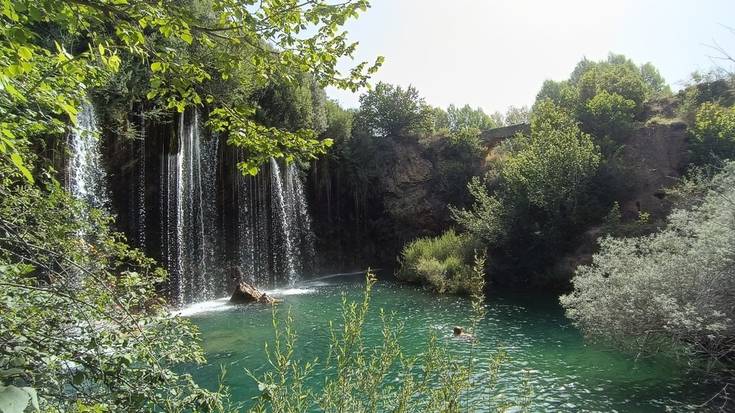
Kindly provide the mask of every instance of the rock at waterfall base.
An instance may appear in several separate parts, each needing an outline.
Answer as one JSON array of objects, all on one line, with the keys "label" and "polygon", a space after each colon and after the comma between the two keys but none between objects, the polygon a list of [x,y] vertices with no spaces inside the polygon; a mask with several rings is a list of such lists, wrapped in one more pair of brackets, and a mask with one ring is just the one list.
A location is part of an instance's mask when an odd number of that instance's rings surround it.
[{"label": "rock at waterfall base", "polygon": [[265,293],[257,289],[256,287],[245,282],[241,282],[236,287],[230,299],[230,303],[237,304],[249,304],[253,303],[274,304],[281,302],[269,296]]}]

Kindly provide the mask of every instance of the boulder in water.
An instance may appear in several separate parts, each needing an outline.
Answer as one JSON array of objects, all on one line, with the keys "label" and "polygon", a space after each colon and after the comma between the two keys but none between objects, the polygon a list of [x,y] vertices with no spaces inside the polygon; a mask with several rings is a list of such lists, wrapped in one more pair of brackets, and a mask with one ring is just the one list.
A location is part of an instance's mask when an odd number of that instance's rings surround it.
[{"label": "boulder in water", "polygon": [[269,296],[265,293],[259,290],[254,286],[246,282],[240,282],[236,287],[230,299],[230,303],[237,304],[249,304],[253,303],[274,304],[280,301]]}]

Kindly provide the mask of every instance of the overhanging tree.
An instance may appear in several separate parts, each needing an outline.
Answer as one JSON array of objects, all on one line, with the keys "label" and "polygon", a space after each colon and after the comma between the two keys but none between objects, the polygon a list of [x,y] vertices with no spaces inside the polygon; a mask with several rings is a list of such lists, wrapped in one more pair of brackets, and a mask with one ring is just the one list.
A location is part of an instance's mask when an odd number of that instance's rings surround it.
[{"label": "overhanging tree", "polygon": [[[341,57],[351,57],[357,44],[349,42],[341,26],[369,6],[367,0],[351,0],[336,4],[321,0],[296,1],[292,0],[215,0],[172,2],[148,0],[18,0],[3,0],[0,34],[0,153],[6,161],[11,160],[30,181],[32,177],[18,148],[37,136],[62,133],[68,123],[75,122],[78,107],[92,88],[102,85],[128,61],[140,61],[148,70],[149,86],[146,97],[164,107],[179,111],[208,102],[212,107],[210,125],[215,131],[228,133],[230,143],[244,149],[249,155],[240,167],[246,172],[255,173],[258,165],[272,156],[290,159],[309,157],[324,151],[330,141],[317,142],[313,133],[306,130],[291,132],[263,126],[254,120],[255,109],[249,100],[233,92],[226,101],[207,91],[206,83],[213,80],[234,81],[231,90],[236,91],[275,78],[284,81],[295,81],[294,70],[309,72],[320,85],[333,85],[354,90],[366,84],[369,75],[381,65],[382,57],[372,65],[362,62],[343,74],[335,66]],[[196,47],[201,53],[183,53]]]}]

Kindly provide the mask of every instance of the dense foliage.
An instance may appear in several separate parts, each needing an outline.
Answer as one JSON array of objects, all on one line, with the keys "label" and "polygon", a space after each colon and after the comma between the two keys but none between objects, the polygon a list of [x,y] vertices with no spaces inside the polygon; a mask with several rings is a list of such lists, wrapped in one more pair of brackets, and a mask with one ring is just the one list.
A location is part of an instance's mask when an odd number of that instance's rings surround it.
[{"label": "dense foliage", "polygon": [[[510,283],[541,281],[538,276],[549,272],[560,256],[574,248],[578,237],[591,226],[600,225],[618,200],[626,195],[628,168],[620,154],[633,131],[648,113],[648,102],[670,96],[671,92],[656,69],[649,63],[638,66],[622,55],[610,54],[606,60],[598,62],[582,59],[566,81],[545,81],[530,115],[530,132],[509,138],[493,149],[487,159],[488,170],[485,177],[472,179],[467,187],[474,200],[471,208],[453,208],[453,215],[456,222],[486,244],[491,254],[491,275],[509,279],[518,278]],[[617,223],[633,232],[653,227],[642,221]],[[510,109],[507,119],[524,120],[523,111]],[[517,123],[503,120],[503,124]],[[517,256],[527,256],[521,261]]]},{"label": "dense foliage", "polygon": [[400,86],[394,86],[386,83],[380,82],[371,90],[360,96],[360,108],[356,115],[355,124],[357,131],[362,132],[369,136],[378,137],[386,137],[391,136],[396,137],[421,135],[431,131],[433,119],[431,109],[420,96],[416,88],[409,86],[405,89]]},{"label": "dense foliage", "polygon": [[450,105],[446,111],[438,110],[438,114],[437,129],[445,128],[452,133],[460,133],[464,131],[475,130],[481,131],[493,128],[497,126],[494,120],[480,108],[473,109],[468,104],[458,108],[456,105]]},{"label": "dense foliage", "polygon": [[409,282],[423,284],[429,286],[440,293],[461,294],[481,294],[484,283],[484,276],[478,277],[471,265],[476,255],[480,253],[478,244],[469,234],[458,234],[452,229],[437,237],[418,238],[405,246],[400,256],[400,268],[396,275],[399,279]]},{"label": "dense foliage", "polygon": [[[141,0],[112,1],[102,0],[71,2],[49,0],[45,1],[3,1],[0,42],[0,114],[3,120],[0,124],[0,153],[28,175],[17,147],[43,135],[63,133],[67,123],[76,121],[77,109],[95,87],[102,87],[123,71],[131,81],[131,99],[144,97],[160,107],[179,111],[206,103],[211,106],[209,124],[214,130],[228,134],[230,143],[244,149],[249,155],[241,166],[244,171],[254,173],[257,165],[272,157],[309,157],[324,151],[330,141],[317,141],[313,131],[304,128],[294,132],[261,124],[255,119],[256,107],[251,98],[252,90],[273,80],[287,84],[298,81],[298,73],[308,72],[320,86],[330,84],[354,89],[366,83],[368,75],[376,70],[382,59],[370,68],[363,62],[344,75],[335,68],[338,57],[353,55],[356,45],[348,43],[346,35],[339,27],[368,7],[368,1],[358,0],[334,4],[318,0],[304,2],[286,1],[241,2],[226,0],[187,1],[170,3]],[[150,85],[141,91],[140,83]]]},{"label": "dense foliage", "polygon": [[547,80],[538,94],[537,103],[548,98],[574,115],[582,124],[583,129],[601,140],[607,137],[619,139],[629,131],[633,120],[637,120],[642,115],[645,102],[650,99],[670,95],[671,91],[655,67],[649,63],[637,66],[623,55],[610,54],[606,61],[596,62],[585,59],[579,62],[568,80],[560,81]]},{"label": "dense foliage", "polygon": [[505,249],[512,255],[518,252],[513,245],[526,249],[531,245],[543,245],[546,249],[562,246],[578,216],[577,210],[585,196],[586,190],[600,162],[600,154],[590,135],[582,132],[573,118],[548,99],[537,104],[531,120],[531,133],[527,136],[520,135],[500,149],[507,152],[500,157],[494,169],[484,180],[474,179],[468,187],[474,198],[472,208],[452,210],[455,220],[490,247],[497,249]]},{"label": "dense foliage", "polygon": [[71,198],[56,182],[43,180],[43,187],[14,185],[6,178],[0,187],[0,357],[0,377],[2,381],[2,404],[16,401],[17,413],[30,404],[49,412],[70,412],[79,411],[112,412],[153,410],[172,411],[196,410],[209,411],[222,407],[221,395],[198,388],[190,376],[177,374],[172,368],[180,362],[200,363],[204,361],[202,350],[196,343],[197,333],[191,324],[179,318],[170,318],[166,304],[156,292],[157,284],[165,280],[166,273],[140,252],[127,246],[124,239],[109,230],[110,218]]},{"label": "dense foliage", "polygon": [[701,163],[715,162],[721,159],[732,159],[735,155],[735,106],[726,108],[714,103],[704,103],[696,113],[695,122],[691,129],[692,141],[692,149],[695,160]]},{"label": "dense foliage", "polygon": [[732,211],[735,200],[735,164],[730,162],[713,178],[690,181],[684,192],[687,207],[673,211],[665,228],[649,236],[626,238],[606,238],[601,243],[601,251],[594,256],[593,264],[579,268],[573,280],[575,291],[560,298],[568,315],[589,338],[642,354],[673,352],[707,363],[711,369],[732,369],[735,338],[733,290],[735,286],[735,255],[735,218]]}]

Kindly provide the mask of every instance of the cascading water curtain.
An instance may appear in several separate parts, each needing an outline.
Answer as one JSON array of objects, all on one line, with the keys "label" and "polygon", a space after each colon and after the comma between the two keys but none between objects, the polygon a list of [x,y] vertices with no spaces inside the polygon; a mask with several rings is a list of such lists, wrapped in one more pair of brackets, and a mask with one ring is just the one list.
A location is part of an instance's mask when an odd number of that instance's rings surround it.
[{"label": "cascading water curtain", "polygon": [[293,286],[304,272],[305,264],[313,255],[313,239],[301,175],[298,166],[282,164],[273,159],[254,177],[245,177],[236,172],[237,244],[236,264],[239,268],[239,279],[232,278],[235,274],[228,264],[227,254],[217,247],[220,235],[217,229],[217,196],[218,140],[201,138],[198,112],[192,111],[179,116],[176,140],[167,147],[161,169],[161,193],[162,243],[165,247],[164,259],[171,275],[171,296],[181,304],[205,300],[228,294],[233,281],[250,281],[261,287]]},{"label": "cascading water curtain", "polygon": [[75,198],[87,202],[92,208],[105,209],[109,208],[110,203],[107,190],[106,172],[102,166],[102,159],[98,125],[93,106],[89,103],[85,103],[81,108],[77,116],[77,123],[68,137],[69,163],[67,170],[67,189]]},{"label": "cascading water curtain", "polygon": [[298,167],[294,164],[284,165],[272,158],[268,164],[263,166],[256,177],[239,176],[238,181],[238,256],[239,266],[244,280],[253,282],[262,287],[293,286],[301,277],[314,256],[313,235],[301,175]]},{"label": "cascading water curtain", "polygon": [[164,198],[162,216],[164,223],[163,237],[166,248],[166,262],[171,274],[172,295],[182,304],[210,299],[222,288],[223,269],[216,266],[216,192],[217,140],[202,141],[200,134],[199,116],[198,111],[193,111],[188,119],[185,113],[179,116],[177,143],[175,150],[171,149],[165,159],[161,180],[164,187]]},{"label": "cascading water curtain", "polygon": [[270,233],[270,228],[272,224],[269,213],[271,205],[270,186],[270,166],[263,166],[256,176],[243,176],[239,171],[235,171],[238,184],[237,188],[238,228],[238,263],[241,279],[235,281],[246,281],[254,283],[259,286],[272,286],[276,284],[270,251],[273,240]]},{"label": "cascading water curtain", "polygon": [[[91,208],[106,210],[111,206],[107,190],[107,183],[106,174],[102,164],[102,159],[98,125],[93,106],[89,103],[85,103],[78,112],[76,124],[69,135],[67,143],[69,154],[69,161],[67,169],[67,189],[72,196],[79,200],[84,202]],[[81,282],[82,273],[72,273],[67,281],[74,287]],[[83,221],[88,219],[88,211],[84,211],[76,218]],[[85,238],[91,234],[81,232],[76,235],[80,238]]]},{"label": "cascading water curtain", "polygon": [[296,249],[294,247],[292,210],[294,206],[289,202],[293,199],[285,190],[290,189],[283,183],[287,180],[282,176],[280,167],[277,161],[272,157],[270,162],[271,170],[271,190],[274,203],[271,210],[274,223],[277,223],[272,234],[272,238],[278,241],[272,251],[274,262],[278,265],[280,270],[283,274],[288,285],[291,286],[296,282],[298,274],[297,271],[298,257]]},{"label": "cascading water curtain", "polygon": [[295,163],[290,163],[287,168],[287,185],[289,188],[288,192],[291,196],[290,205],[292,205],[291,212],[291,218],[294,223],[291,227],[297,229],[291,233],[294,237],[293,243],[299,246],[297,251],[300,255],[299,263],[302,274],[309,269],[315,258],[315,241],[313,231],[312,233],[311,219],[305,194],[303,180],[300,170]]},{"label": "cascading water curtain", "polygon": [[134,177],[135,182],[134,187],[133,207],[134,215],[135,235],[138,247],[142,249],[146,248],[146,150],[146,125],[142,107],[140,111],[141,116],[140,131],[140,135],[133,141],[133,152],[135,156],[136,163]]}]

